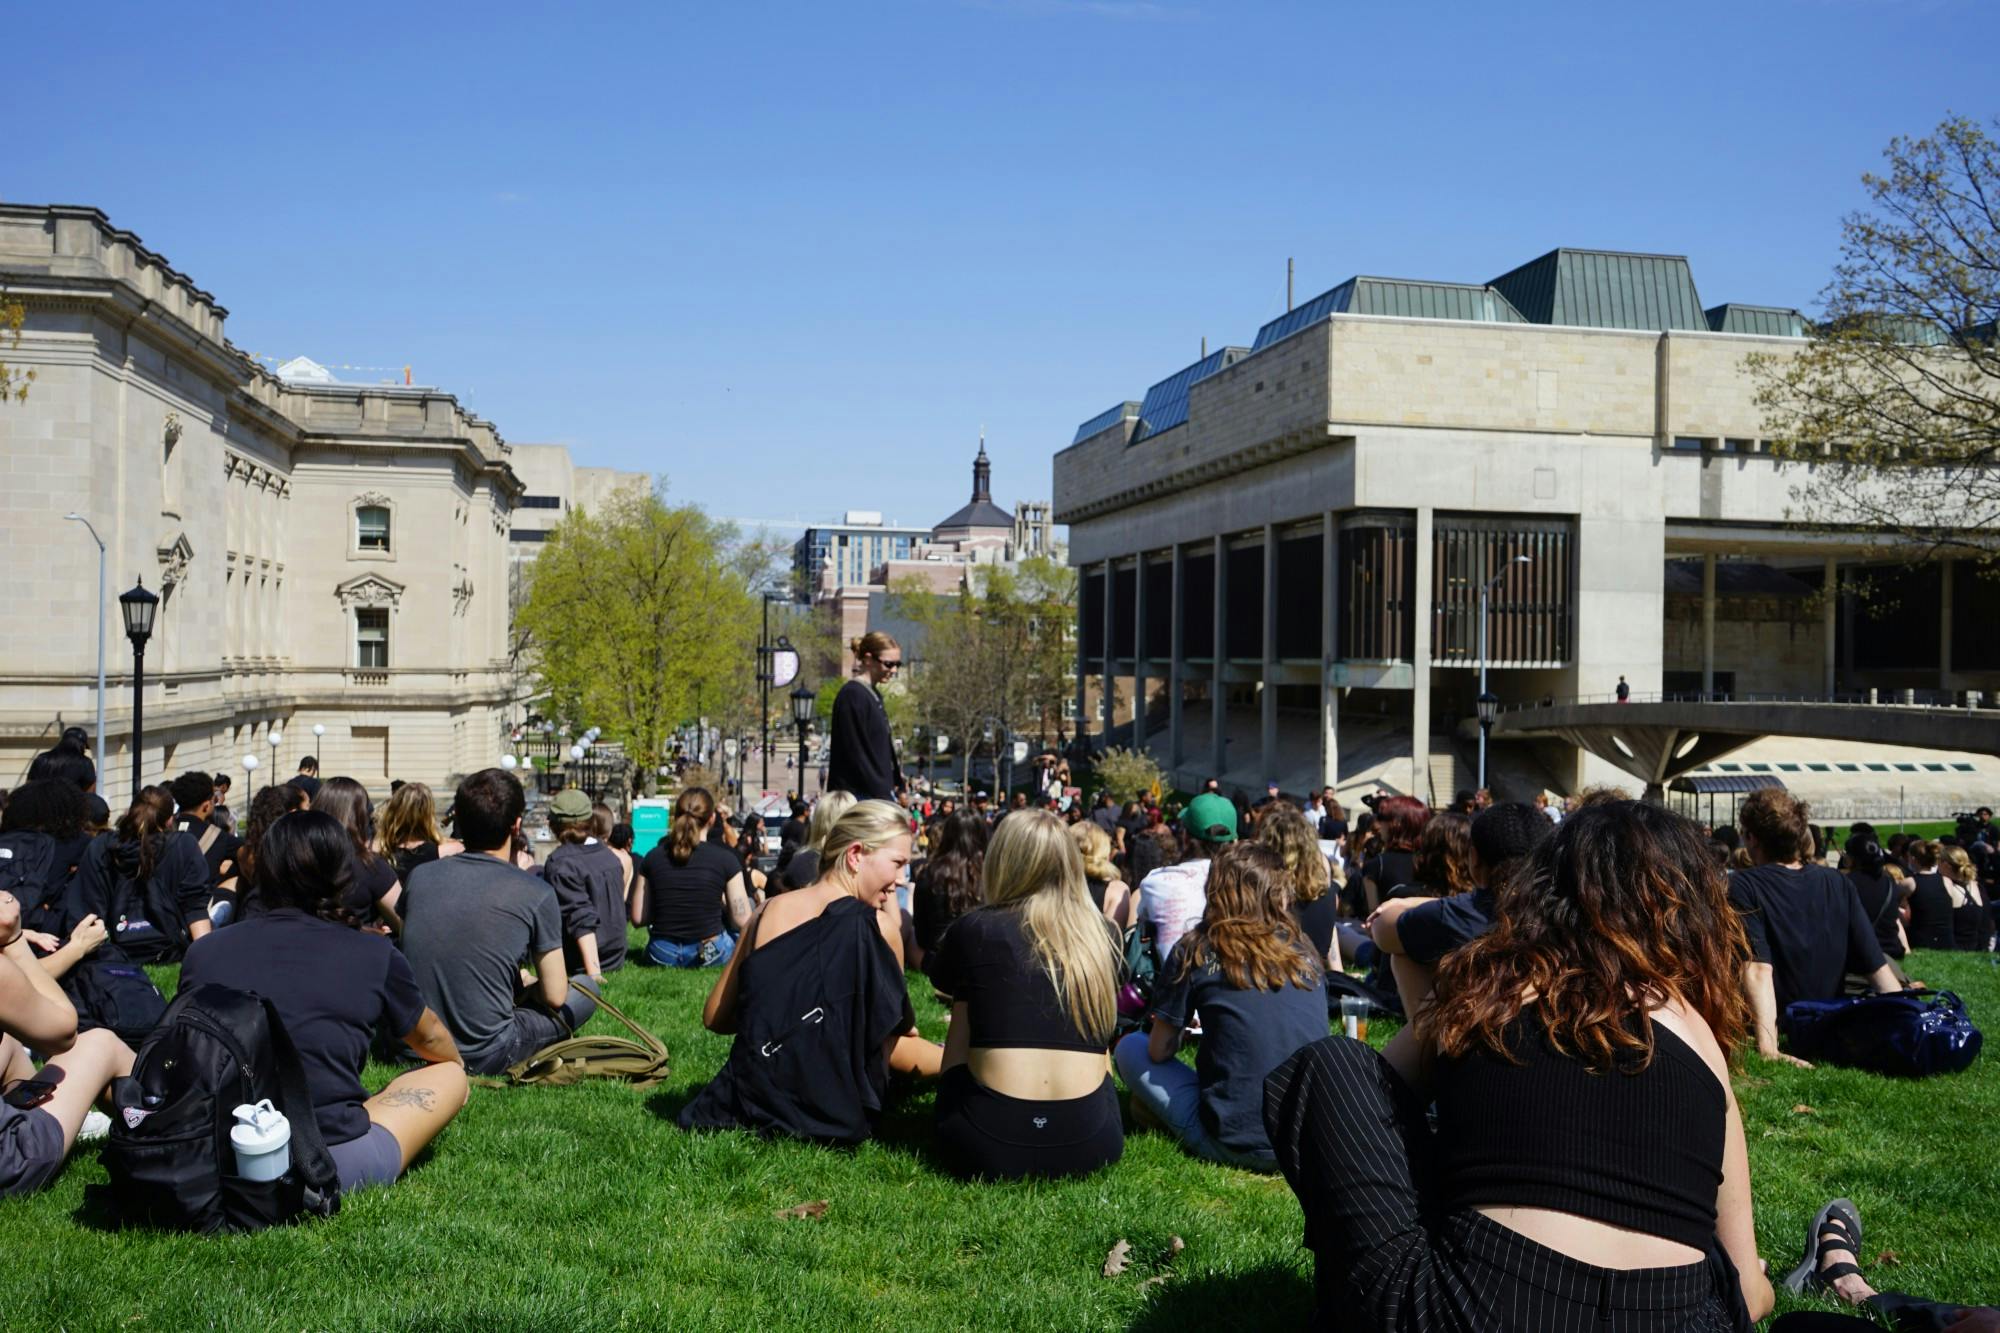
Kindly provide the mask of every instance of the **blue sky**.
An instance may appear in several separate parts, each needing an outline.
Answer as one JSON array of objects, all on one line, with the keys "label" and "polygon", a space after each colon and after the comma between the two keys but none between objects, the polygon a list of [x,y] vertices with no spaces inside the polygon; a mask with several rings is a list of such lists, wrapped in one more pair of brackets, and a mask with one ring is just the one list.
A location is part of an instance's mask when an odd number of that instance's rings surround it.
[{"label": "blue sky", "polygon": [[1978,0],[1742,0],[1674,5],[1213,3],[1208,0],[884,0],[880,3],[523,6],[93,5],[88,26],[50,6],[11,20],[10,104],[0,198],[97,205],[227,305],[231,339],[253,353],[395,369],[452,390],[514,440],[569,442],[581,462],[667,473],[672,494],[726,516],[825,518],[856,507],[927,525],[962,503],[983,424],[1001,502],[1048,497],[1051,459],[1081,421],[1194,360],[1202,340],[1244,343],[1283,306],[1286,257],[1296,257],[1299,300],[1357,273],[1480,281],[1560,244],[1688,254],[1702,300],[1811,305],[1837,252],[1838,224],[1891,135],[1926,133],[1949,111],[1992,118],[2000,7]]}]

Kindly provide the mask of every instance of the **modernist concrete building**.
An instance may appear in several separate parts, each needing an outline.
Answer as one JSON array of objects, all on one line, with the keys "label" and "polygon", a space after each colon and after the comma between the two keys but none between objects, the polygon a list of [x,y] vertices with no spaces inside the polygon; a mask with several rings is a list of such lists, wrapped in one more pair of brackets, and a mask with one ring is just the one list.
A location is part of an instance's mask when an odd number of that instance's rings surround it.
[{"label": "modernist concrete building", "polygon": [[[1393,788],[1444,801],[1471,781],[1483,587],[1493,584],[1482,659],[1503,702],[1611,695],[1622,677],[1639,696],[1668,687],[1819,694],[1840,690],[1992,691],[2000,682],[2000,619],[1978,621],[1979,643],[1953,638],[1951,606],[1996,598],[1964,565],[1894,573],[1906,596],[1863,601],[1850,595],[1858,572],[1881,557],[1879,533],[1813,531],[1788,518],[1803,469],[1771,457],[1745,354],[1795,352],[1804,329],[1796,310],[1701,303],[1685,258],[1564,248],[1477,285],[1356,277],[1265,324],[1249,347],[1225,346],[1085,423],[1054,461],[1055,521],[1068,524],[1070,560],[1082,574],[1079,695],[1108,679],[1142,702],[1128,734],[1160,751],[1185,786],[1214,774],[1237,786]],[[1519,793],[1630,779],[1571,747],[1523,742],[1495,748],[1494,785]]]},{"label": "modernist concrete building", "polygon": [[[0,665],[0,787],[20,781],[30,758],[68,724],[94,725],[98,550],[73,512],[88,520],[108,546],[109,599],[141,579],[163,597],[147,657],[142,771],[149,782],[187,769],[236,770],[246,752],[287,775],[308,750],[317,750],[324,774],[348,773],[381,790],[393,776],[436,782],[493,760],[521,685],[508,652],[509,535],[524,489],[501,435],[442,391],[416,386],[343,384],[306,363],[288,363],[289,379],[267,371],[227,342],[224,308],[156,253],[92,208],[0,205],[0,289],[27,306],[22,341],[4,359],[36,373],[27,401],[0,405],[0,541],[8,555],[0,612],[11,629]],[[115,809],[130,793],[131,656],[113,600],[108,607],[105,794]]]}]

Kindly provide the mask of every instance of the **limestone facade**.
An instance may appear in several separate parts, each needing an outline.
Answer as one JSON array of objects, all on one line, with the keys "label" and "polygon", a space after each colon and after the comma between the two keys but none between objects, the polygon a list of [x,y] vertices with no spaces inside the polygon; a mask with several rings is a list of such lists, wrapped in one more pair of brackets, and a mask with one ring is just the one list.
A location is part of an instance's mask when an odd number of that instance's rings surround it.
[{"label": "limestone facade", "polygon": [[323,775],[350,774],[382,793],[392,777],[439,783],[496,757],[520,683],[508,654],[509,522],[524,490],[499,431],[436,388],[281,380],[227,342],[224,307],[141,242],[90,207],[0,205],[0,288],[27,307],[23,337],[4,359],[37,374],[27,401],[0,406],[0,534],[11,576],[0,583],[0,614],[14,629],[0,669],[0,785],[13,785],[64,725],[94,726],[98,551],[74,512],[89,520],[107,548],[105,753],[99,788],[116,810],[131,792],[132,662],[115,597],[139,579],[163,597],[146,657],[142,776],[151,783],[191,768],[234,772],[242,809],[242,755],[257,755],[256,785],[316,750]]}]

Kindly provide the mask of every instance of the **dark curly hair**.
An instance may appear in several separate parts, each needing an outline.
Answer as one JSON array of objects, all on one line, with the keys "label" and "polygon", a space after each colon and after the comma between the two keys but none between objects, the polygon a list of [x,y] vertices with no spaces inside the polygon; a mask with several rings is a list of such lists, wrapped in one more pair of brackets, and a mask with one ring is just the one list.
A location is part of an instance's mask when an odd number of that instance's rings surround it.
[{"label": "dark curly hair", "polygon": [[967,811],[953,814],[941,822],[936,851],[924,865],[921,874],[927,888],[943,902],[945,919],[954,920],[983,904],[982,874],[989,829],[985,821],[976,814]]},{"label": "dark curly hair", "polygon": [[341,925],[357,926],[360,920],[342,903],[353,882],[354,859],[351,833],[341,821],[321,811],[303,810],[281,816],[263,835],[258,855],[257,897],[263,910],[295,909]]},{"label": "dark curly hair", "polygon": [[1446,956],[1438,970],[1434,1000],[1424,1015],[1438,1052],[1450,1058],[1479,1045],[1511,1060],[1504,1033],[1533,996],[1551,1045],[1598,1070],[1643,1068],[1650,1062],[1654,1041],[1649,1020],[1635,1034],[1627,1025],[1632,1014],[1676,997],[1704,1019],[1724,1051],[1733,1051],[1747,1031],[1749,1013],[1738,975],[1750,952],[1744,931],[1726,896],[1726,881],[1695,824],[1658,806],[1633,801],[1603,801],[1579,809],[1496,889],[1496,927],[1484,936]]}]

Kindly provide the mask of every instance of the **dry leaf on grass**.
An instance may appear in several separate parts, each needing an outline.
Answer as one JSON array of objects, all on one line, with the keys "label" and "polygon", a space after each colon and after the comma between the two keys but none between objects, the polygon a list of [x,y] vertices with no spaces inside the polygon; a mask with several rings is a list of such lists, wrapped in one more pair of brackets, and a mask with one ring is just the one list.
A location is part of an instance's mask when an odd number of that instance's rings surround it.
[{"label": "dry leaf on grass", "polygon": [[1102,1269],[1102,1276],[1109,1278],[1120,1275],[1129,1267],[1131,1247],[1129,1240],[1120,1237],[1108,1253]]},{"label": "dry leaf on grass", "polygon": [[1169,1259],[1183,1251],[1186,1247],[1184,1240],[1178,1234],[1171,1236],[1168,1254]]},{"label": "dry leaf on grass", "polygon": [[1812,1106],[1802,1103],[1800,1103],[1791,1108],[1794,1114],[1803,1115],[1816,1115],[1816,1110]]},{"label": "dry leaf on grass", "polygon": [[1137,1289],[1142,1292],[1157,1285],[1166,1283],[1172,1275],[1165,1272],[1146,1279],[1139,1283]]},{"label": "dry leaf on grass", "polygon": [[1876,1257],[1874,1263],[1879,1266],[1900,1266],[1902,1262],[1898,1253],[1892,1250],[1882,1250]]},{"label": "dry leaf on grass", "polygon": [[828,1212],[829,1200],[817,1200],[797,1204],[791,1207],[774,1211],[774,1215],[778,1220],[790,1219],[821,1218]]}]

